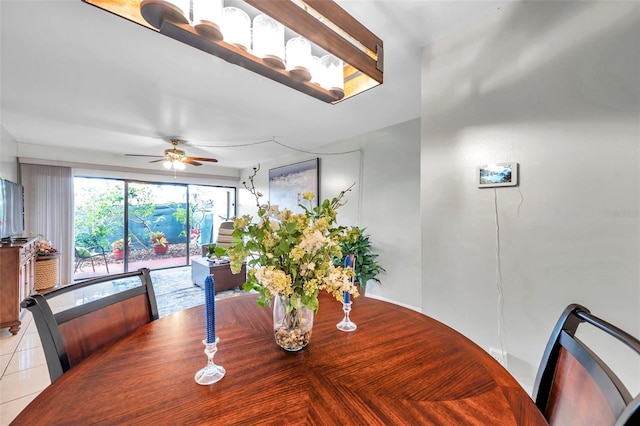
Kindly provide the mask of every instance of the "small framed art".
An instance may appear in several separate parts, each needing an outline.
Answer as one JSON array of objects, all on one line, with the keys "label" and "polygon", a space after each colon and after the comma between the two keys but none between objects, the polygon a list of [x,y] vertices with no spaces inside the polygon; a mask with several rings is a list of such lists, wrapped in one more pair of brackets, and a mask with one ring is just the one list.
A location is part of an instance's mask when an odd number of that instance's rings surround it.
[{"label": "small framed art", "polygon": [[508,162],[504,163],[490,164],[477,167],[476,179],[480,188],[491,187],[514,186],[518,185],[518,163],[512,162]]}]

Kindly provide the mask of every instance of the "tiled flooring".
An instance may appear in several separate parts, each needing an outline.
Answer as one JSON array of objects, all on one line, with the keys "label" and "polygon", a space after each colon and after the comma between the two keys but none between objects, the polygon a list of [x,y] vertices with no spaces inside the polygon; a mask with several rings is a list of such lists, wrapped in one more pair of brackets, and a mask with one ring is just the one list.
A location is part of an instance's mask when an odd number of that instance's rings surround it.
[{"label": "tiled flooring", "polygon": [[6,328],[0,331],[0,425],[4,426],[9,424],[22,409],[45,388],[50,384],[49,374],[39,336],[29,311],[24,311],[21,328],[17,335],[13,336]]}]

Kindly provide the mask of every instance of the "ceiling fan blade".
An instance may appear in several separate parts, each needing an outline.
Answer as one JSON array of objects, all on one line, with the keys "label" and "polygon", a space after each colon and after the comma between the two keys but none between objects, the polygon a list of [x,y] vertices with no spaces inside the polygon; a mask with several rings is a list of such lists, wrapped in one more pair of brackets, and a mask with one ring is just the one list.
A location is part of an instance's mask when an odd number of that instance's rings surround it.
[{"label": "ceiling fan blade", "polygon": [[124,154],[128,156],[156,158],[156,160],[149,161],[149,163],[156,163],[166,161],[180,161],[186,164],[197,166],[201,166],[203,162],[218,162],[218,160],[213,158],[199,157],[186,157],[184,151],[177,148],[177,145],[187,143],[177,139],[171,139],[170,141],[174,148],[165,149],[165,155],[131,154]]},{"label": "ceiling fan blade", "polygon": [[213,158],[195,157],[189,157],[186,159],[191,160],[201,161],[212,162],[218,162],[218,160]]},{"label": "ceiling fan blade", "polygon": [[125,156],[129,156],[144,157],[148,157],[159,158],[164,156],[155,155],[152,155],[136,154],[125,154]]}]

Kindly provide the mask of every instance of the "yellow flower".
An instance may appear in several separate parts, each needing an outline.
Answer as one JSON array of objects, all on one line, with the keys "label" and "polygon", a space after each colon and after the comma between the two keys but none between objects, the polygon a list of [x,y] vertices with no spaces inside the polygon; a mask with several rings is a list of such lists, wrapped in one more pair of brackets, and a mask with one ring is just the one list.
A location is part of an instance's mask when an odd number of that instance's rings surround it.
[{"label": "yellow flower", "polygon": [[305,192],[302,194],[302,198],[310,202],[314,199],[315,195],[313,192]]},{"label": "yellow flower", "polygon": [[290,257],[294,260],[299,260],[304,256],[305,252],[302,248],[295,246],[297,247],[292,248],[290,253]]},{"label": "yellow flower", "polygon": [[251,221],[251,217],[248,215],[244,215],[244,216],[236,218],[234,222],[234,228],[244,228],[248,226],[248,225]]}]

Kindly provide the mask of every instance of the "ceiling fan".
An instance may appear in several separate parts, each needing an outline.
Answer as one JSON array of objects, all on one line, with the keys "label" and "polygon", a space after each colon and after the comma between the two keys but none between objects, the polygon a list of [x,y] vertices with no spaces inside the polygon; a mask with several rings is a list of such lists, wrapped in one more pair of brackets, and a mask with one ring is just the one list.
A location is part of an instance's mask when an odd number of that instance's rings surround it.
[{"label": "ceiling fan", "polygon": [[156,155],[134,154],[124,154],[128,156],[153,157],[158,159],[150,161],[150,163],[163,162],[163,166],[167,169],[173,168],[178,170],[182,170],[186,167],[185,164],[189,164],[195,166],[201,166],[203,162],[217,162],[218,160],[213,158],[197,157],[190,157],[186,156],[185,151],[177,148],[179,144],[185,142],[178,139],[170,139],[170,143],[174,146],[171,148],[165,149],[163,156]]}]

